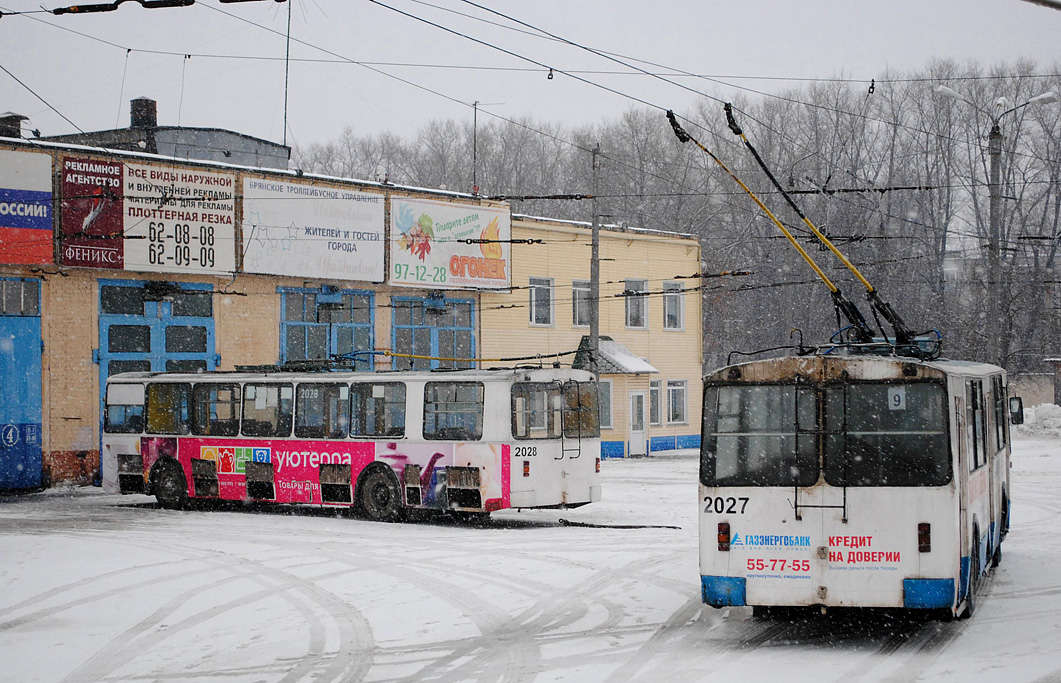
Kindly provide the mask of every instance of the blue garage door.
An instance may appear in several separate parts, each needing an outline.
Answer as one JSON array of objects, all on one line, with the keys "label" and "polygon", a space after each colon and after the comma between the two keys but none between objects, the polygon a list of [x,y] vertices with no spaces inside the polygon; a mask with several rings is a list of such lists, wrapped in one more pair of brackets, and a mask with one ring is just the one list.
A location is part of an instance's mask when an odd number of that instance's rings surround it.
[{"label": "blue garage door", "polygon": [[40,487],[42,480],[41,418],[42,414],[41,372],[42,350],[40,307],[40,283],[36,280],[12,279],[0,279],[0,386],[4,387],[0,395],[0,489],[23,489]]}]

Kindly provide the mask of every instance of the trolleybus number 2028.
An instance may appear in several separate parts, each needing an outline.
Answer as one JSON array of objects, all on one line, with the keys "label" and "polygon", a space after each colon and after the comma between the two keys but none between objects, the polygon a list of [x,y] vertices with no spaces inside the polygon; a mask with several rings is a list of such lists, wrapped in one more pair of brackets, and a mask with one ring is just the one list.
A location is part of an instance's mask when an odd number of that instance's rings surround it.
[{"label": "trolleybus number 2028", "polygon": [[749,501],[749,497],[717,497],[707,496],[703,499],[706,504],[704,509],[704,513],[731,514],[744,514]]}]

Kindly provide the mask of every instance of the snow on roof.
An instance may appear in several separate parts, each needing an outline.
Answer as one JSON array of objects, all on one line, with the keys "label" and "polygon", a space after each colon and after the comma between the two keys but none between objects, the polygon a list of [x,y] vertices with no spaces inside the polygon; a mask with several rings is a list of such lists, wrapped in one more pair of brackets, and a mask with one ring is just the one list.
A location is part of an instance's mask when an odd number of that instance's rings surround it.
[{"label": "snow on roof", "polygon": [[[600,336],[598,346],[598,371],[600,375],[619,374],[647,374],[659,372],[655,367],[626,348],[618,342],[606,336]],[[572,367],[578,369],[588,369],[590,364],[589,351],[589,336],[583,336]]]}]

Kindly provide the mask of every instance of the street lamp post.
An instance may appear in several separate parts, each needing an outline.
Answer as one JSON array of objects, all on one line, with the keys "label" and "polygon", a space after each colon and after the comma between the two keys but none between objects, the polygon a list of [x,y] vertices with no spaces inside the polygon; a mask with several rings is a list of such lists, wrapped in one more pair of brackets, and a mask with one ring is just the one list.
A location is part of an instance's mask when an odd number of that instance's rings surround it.
[{"label": "street lamp post", "polygon": [[[1001,117],[1032,104],[1044,104],[1057,101],[1059,96],[1051,90],[1013,107],[1002,110],[1008,102],[1003,96],[995,101],[996,113],[990,114],[992,125],[988,137],[989,168],[988,173],[989,215],[987,259],[987,285],[986,328],[988,339],[988,359],[1001,366],[1001,323],[1000,319],[1001,281],[1001,156],[1003,135],[1000,126]],[[938,85],[935,92],[977,107],[967,97],[944,85]]]}]

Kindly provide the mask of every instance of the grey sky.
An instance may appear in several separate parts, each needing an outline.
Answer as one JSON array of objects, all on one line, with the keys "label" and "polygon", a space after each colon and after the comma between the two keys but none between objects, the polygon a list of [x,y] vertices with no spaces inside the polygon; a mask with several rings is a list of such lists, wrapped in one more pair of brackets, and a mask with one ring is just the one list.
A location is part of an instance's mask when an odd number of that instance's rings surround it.
[{"label": "grey sky", "polygon": [[[1061,11],[1021,0],[745,0],[741,2],[635,2],[627,0],[482,0],[482,5],[586,45],[721,79],[723,83],[685,77],[680,82],[722,97],[732,97],[740,86],[773,93],[799,84],[795,79],[845,77],[869,81],[890,69],[908,71],[924,67],[930,59],[975,60],[987,67],[1028,57],[1038,63],[1037,74],[1058,72]],[[215,0],[200,0],[188,8],[146,10],[129,1],[110,13],[56,16],[45,14],[0,17],[0,64],[85,131],[128,126],[128,99],[143,95],[159,101],[159,123],[226,128],[282,142],[286,5],[267,1],[221,5]],[[366,0],[293,0],[288,143],[304,144],[336,138],[347,125],[359,134],[389,131],[407,137],[431,119],[471,120],[473,100],[502,116],[577,125],[613,117],[637,103],[558,74],[550,80],[544,68],[431,27]],[[470,19],[455,12],[507,24],[505,20],[458,0],[379,0],[559,70],[622,70],[618,65],[569,46]],[[30,127],[50,135],[77,131],[6,74],[0,72],[0,109],[30,116]],[[654,104],[682,110],[691,107],[695,94],[641,75],[580,74]],[[444,98],[355,64],[295,61],[305,59],[337,60],[336,55],[358,61],[508,68],[516,71],[375,65],[371,67],[443,94]],[[0,12],[38,10],[40,0],[0,0]],[[217,59],[207,55],[261,56],[269,60]]]}]

